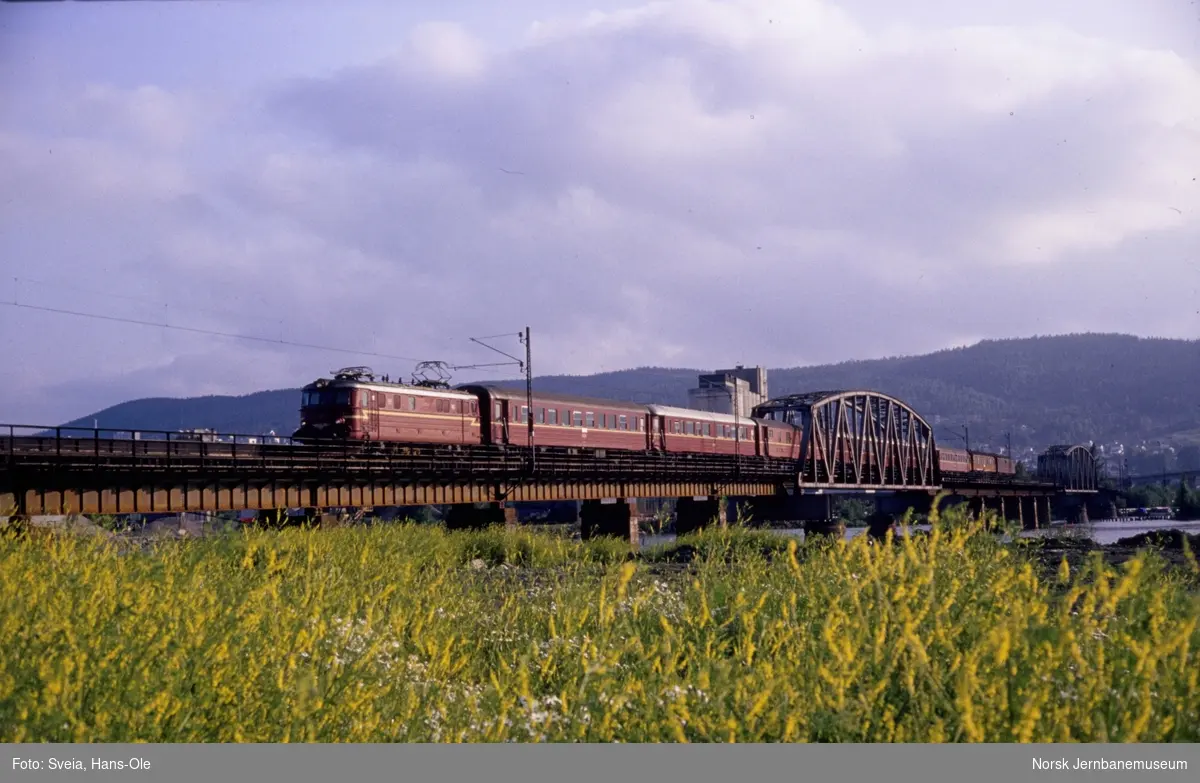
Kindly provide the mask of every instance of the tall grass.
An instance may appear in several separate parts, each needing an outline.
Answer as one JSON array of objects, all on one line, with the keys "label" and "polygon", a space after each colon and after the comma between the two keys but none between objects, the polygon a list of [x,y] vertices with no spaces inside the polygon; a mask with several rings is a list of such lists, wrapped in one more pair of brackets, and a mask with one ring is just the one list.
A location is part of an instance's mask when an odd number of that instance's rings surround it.
[{"label": "tall grass", "polygon": [[452,741],[932,741],[936,742],[1193,741],[1200,739],[1199,601],[1181,577],[1147,553],[1114,570],[1097,557],[1073,574],[1064,564],[1055,579],[1044,582],[1025,548],[1003,546],[979,525],[954,514],[937,521],[932,534],[875,544],[869,540],[797,542],[744,530],[712,531],[679,540],[695,557],[688,568],[655,564],[665,553],[634,560],[620,542],[578,542],[522,532],[453,532],[413,525],[249,533],[159,545],[150,552],[121,550],[109,541],[66,536],[0,540],[0,741],[150,742]]}]

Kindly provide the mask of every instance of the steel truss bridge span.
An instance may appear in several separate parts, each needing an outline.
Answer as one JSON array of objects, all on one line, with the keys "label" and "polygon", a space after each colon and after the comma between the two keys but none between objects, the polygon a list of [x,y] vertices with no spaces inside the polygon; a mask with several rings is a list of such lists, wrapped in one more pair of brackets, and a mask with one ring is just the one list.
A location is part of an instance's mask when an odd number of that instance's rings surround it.
[{"label": "steel truss bridge span", "polygon": [[801,429],[798,481],[801,486],[890,489],[935,488],[939,486],[935,440],[931,426],[906,403],[883,393],[863,390],[837,390],[797,394],[773,399],[756,407],[754,416],[789,422]]}]

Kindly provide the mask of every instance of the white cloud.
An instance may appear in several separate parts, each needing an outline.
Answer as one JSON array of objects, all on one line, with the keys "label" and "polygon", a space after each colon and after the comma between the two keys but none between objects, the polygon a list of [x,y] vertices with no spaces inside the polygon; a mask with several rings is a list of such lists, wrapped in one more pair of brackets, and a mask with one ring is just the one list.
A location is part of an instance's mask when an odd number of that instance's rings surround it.
[{"label": "white cloud", "polygon": [[457,24],[444,22],[428,22],[417,25],[410,37],[411,52],[417,65],[422,67],[431,75],[450,79],[474,79],[482,74],[486,65],[486,55],[480,42]]},{"label": "white cloud", "polygon": [[[54,133],[0,128],[0,196],[8,205],[0,247],[71,279],[83,247],[111,273],[83,276],[158,301],[194,303],[188,324],[246,334],[277,333],[296,341],[460,362],[491,360],[464,338],[532,325],[538,372],[586,372],[645,364],[713,366],[732,360],[773,365],[932,350],[966,335],[1005,336],[1081,328],[1195,336],[1196,254],[1200,232],[1200,72],[1183,58],[1045,26],[870,29],[829,3],[807,2],[667,3],[534,26],[522,46],[505,52],[484,46],[473,31],[445,21],[417,26],[381,63],[279,85],[261,103],[246,96],[211,97],[147,87],[94,86],[62,101],[70,109],[41,123]],[[238,343],[147,339],[145,329],[40,318],[0,346],[0,360],[29,369],[17,403],[92,372],[131,372],[130,395],[203,387],[239,391],[301,383],[339,358],[296,350],[278,361]],[[50,340],[67,343],[55,368],[31,367]]]}]

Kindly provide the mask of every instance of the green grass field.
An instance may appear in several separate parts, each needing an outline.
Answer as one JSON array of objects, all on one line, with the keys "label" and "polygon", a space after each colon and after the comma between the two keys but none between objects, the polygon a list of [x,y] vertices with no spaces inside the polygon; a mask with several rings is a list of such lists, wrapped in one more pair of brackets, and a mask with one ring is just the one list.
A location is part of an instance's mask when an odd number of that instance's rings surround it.
[{"label": "green grass field", "polygon": [[[237,533],[192,541],[165,542],[146,551],[73,535],[0,539],[0,742],[615,741],[993,741],[1200,741],[1200,607],[1194,570],[1171,568],[1149,553],[1112,570],[1099,559],[1044,581],[1027,544],[1004,545],[965,518],[950,513],[937,522],[933,535],[880,544],[858,539],[797,544],[779,536],[737,530],[708,532],[632,559],[621,541],[579,543],[545,534],[492,531],[451,533],[429,526],[399,525]],[[687,564],[672,563],[671,551],[692,556]]]}]

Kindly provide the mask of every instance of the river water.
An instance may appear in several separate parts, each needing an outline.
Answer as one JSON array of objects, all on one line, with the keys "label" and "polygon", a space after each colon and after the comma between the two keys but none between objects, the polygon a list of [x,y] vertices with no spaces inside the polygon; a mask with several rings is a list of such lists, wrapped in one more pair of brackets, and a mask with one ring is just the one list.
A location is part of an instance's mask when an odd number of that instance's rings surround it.
[{"label": "river water", "polygon": [[[1088,538],[1100,545],[1114,544],[1121,539],[1152,531],[1176,529],[1191,535],[1200,534],[1200,521],[1185,522],[1170,520],[1098,520],[1085,524],[1067,524],[1061,521],[1052,523],[1050,528],[1031,531],[1022,531],[1019,535],[1023,537],[1059,537]],[[643,535],[641,545],[646,548],[670,543],[676,540],[675,534]],[[803,528],[789,528],[770,531],[778,534],[803,539],[804,533]],[[866,533],[866,527],[853,527],[846,530],[845,536],[847,540]],[[929,525],[913,525],[913,529],[929,531]]]}]

